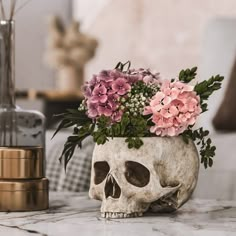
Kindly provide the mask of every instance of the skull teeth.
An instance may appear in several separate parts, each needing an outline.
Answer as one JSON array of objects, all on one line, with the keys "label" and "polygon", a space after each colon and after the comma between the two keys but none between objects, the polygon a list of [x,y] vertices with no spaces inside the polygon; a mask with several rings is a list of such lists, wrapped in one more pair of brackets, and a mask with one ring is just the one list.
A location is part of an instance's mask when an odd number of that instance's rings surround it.
[{"label": "skull teeth", "polygon": [[137,212],[126,214],[128,213],[116,212],[102,212],[101,215],[101,217],[109,219],[112,218],[114,219],[119,218],[129,218],[136,217],[140,217],[144,214],[141,212]]}]

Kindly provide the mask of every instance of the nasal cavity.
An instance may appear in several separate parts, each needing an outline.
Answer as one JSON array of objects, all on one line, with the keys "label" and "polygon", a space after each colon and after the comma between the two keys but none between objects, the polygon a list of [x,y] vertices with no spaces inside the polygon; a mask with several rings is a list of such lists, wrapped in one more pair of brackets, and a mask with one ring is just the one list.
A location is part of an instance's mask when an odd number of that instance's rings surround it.
[{"label": "nasal cavity", "polygon": [[121,190],[119,186],[116,181],[112,175],[108,175],[105,186],[105,195],[107,199],[109,196],[113,198],[119,198],[121,194]]}]

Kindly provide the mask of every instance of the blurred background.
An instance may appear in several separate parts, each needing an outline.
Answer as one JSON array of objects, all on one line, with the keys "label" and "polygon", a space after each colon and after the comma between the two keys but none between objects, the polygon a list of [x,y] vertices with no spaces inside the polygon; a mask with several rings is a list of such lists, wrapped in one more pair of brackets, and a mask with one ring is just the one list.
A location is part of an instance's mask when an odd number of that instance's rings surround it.
[{"label": "blurred background", "polygon": [[[16,81],[18,104],[26,108],[40,109],[48,118],[48,128],[52,129],[55,125],[51,118],[53,114],[62,112],[65,108],[78,106],[81,99],[80,84],[102,69],[113,68],[120,61],[131,60],[133,67],[146,67],[161,72],[162,76],[168,78],[176,77],[181,69],[198,66],[199,80],[207,79],[214,74],[222,74],[225,78],[223,89],[215,94],[209,102],[209,111],[200,118],[198,125],[203,126],[211,131],[213,140],[217,147],[217,155],[215,159],[214,167],[210,170],[201,170],[199,181],[195,197],[230,199],[236,199],[236,135],[235,131],[236,121],[236,99],[235,95],[236,87],[236,67],[235,63],[236,55],[236,0],[230,0],[129,0],[31,0],[16,16]],[[79,191],[88,189],[90,164],[87,160],[91,159],[92,142],[88,141],[84,151],[76,154],[85,158],[75,158],[77,163],[71,163],[69,168],[76,168],[81,172],[80,181],[74,179],[74,188],[67,184],[71,177],[64,175],[63,168],[58,167],[59,177],[56,182],[52,180],[51,190],[72,190]],[[61,135],[52,141],[48,141],[48,159],[49,175],[52,175],[49,169],[56,166],[57,160],[68,132]],[[228,117],[222,117],[222,106],[226,107],[228,103]],[[212,119],[221,119],[217,123],[217,130],[213,128]],[[52,134],[48,131],[48,137]],[[231,126],[227,125],[231,122]]]}]

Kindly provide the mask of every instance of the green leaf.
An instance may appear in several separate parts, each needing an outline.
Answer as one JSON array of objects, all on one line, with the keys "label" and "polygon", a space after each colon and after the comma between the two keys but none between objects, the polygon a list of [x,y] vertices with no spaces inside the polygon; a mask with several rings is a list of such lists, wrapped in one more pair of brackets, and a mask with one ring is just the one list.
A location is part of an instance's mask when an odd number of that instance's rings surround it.
[{"label": "green leaf", "polygon": [[209,164],[208,162],[210,168],[211,167],[213,166],[213,159],[211,158],[209,158]]},{"label": "green leaf", "polygon": [[74,125],[75,124],[71,121],[67,119],[63,119],[60,123],[53,135],[51,139],[53,139],[58,132],[62,129],[64,128],[68,128]]},{"label": "green leaf", "polygon": [[197,71],[197,67],[193,67],[191,70],[191,73],[195,73]]},{"label": "green leaf", "polygon": [[127,71],[130,69],[131,63],[130,61],[125,62],[127,63],[123,63],[119,62],[116,66],[115,69],[119,70],[123,72],[126,65],[127,67]]},{"label": "green leaf", "polygon": [[194,89],[197,93],[199,95],[207,91],[207,85],[208,85],[207,81],[203,81],[203,82],[197,84]]},{"label": "green leaf", "polygon": [[214,91],[216,91],[221,88],[222,80],[223,82],[224,77],[219,75],[215,75],[217,76],[212,76],[210,79],[203,81],[202,82],[197,84],[194,88],[194,89],[199,96],[200,96],[200,100],[202,111],[202,113],[206,111],[207,111],[207,104],[203,102],[207,100],[208,100],[211,95],[212,95]]},{"label": "green leaf", "polygon": [[124,114],[121,120],[121,124],[120,125],[121,127],[120,132],[121,136],[124,136],[128,125],[129,125],[130,121],[130,120],[127,114]]},{"label": "green leaf", "polygon": [[189,144],[189,139],[187,135],[186,134],[182,134],[182,137],[185,143],[188,144]]},{"label": "green leaf", "polygon": [[197,72],[197,67],[193,67],[192,69],[181,70],[179,74],[179,80],[185,83],[189,83],[190,82],[194,79],[195,79],[196,75],[197,75],[196,70]]},{"label": "green leaf", "polygon": [[204,166],[205,168],[212,167],[213,163],[213,159],[212,159],[215,155],[216,146],[212,146],[212,142],[210,138],[208,138],[209,132],[208,130],[203,130],[203,128],[200,128],[196,130],[189,129],[183,132],[182,136],[185,142],[189,139],[191,139],[196,142],[197,145],[200,146],[200,150],[201,162]]},{"label": "green leaf", "polygon": [[73,156],[76,147],[82,148],[82,141],[90,135],[90,133],[88,133],[81,137],[77,136],[70,136],[68,137],[61,155],[59,159],[61,163],[64,158],[64,165],[65,171],[69,162]]}]

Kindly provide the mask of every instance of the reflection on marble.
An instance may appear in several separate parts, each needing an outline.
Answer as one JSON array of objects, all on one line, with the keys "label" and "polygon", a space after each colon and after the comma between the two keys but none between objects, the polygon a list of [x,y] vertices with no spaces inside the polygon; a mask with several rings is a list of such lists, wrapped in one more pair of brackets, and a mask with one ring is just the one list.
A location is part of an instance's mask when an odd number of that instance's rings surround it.
[{"label": "reflection on marble", "polygon": [[112,219],[108,220],[101,218],[99,212],[100,202],[88,199],[87,194],[55,193],[51,193],[50,198],[50,209],[46,211],[22,213],[0,213],[0,236],[66,236],[87,236],[94,235],[98,236],[102,235],[107,236],[143,236],[147,235],[150,236],[154,235],[161,236],[236,236],[236,201],[199,200],[191,200],[177,212],[173,214],[158,215],[148,214],[140,218],[118,219]]}]

